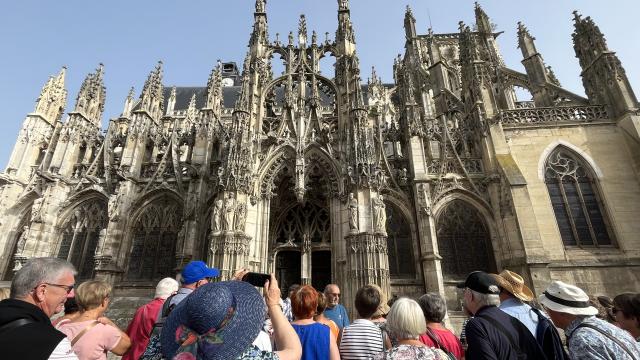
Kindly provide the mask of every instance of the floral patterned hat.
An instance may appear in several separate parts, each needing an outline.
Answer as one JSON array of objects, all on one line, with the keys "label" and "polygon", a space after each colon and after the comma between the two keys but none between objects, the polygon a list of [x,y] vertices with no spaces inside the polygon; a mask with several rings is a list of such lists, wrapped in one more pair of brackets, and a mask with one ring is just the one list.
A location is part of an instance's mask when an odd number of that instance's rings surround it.
[{"label": "floral patterned hat", "polygon": [[210,283],[200,287],[184,299],[171,313],[164,324],[161,336],[162,352],[165,358],[178,360],[197,359],[209,360],[218,359],[232,359],[237,357],[251,345],[259,333],[265,314],[265,306],[263,298],[254,287],[246,282],[236,281],[226,281],[224,282]]}]

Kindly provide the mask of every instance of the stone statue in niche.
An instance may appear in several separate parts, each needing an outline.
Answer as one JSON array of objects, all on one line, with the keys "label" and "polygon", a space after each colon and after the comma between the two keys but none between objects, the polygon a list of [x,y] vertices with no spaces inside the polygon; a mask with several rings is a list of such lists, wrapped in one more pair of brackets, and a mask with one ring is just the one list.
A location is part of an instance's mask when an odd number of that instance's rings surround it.
[{"label": "stone statue in niche", "polygon": [[246,205],[242,203],[241,203],[237,205],[235,224],[235,229],[240,232],[244,232],[246,220]]},{"label": "stone statue in niche", "polygon": [[102,250],[105,246],[105,242],[106,234],[107,230],[104,228],[100,230],[98,237],[97,245],[94,252],[94,257],[102,255]]},{"label": "stone statue in niche", "polygon": [[235,201],[232,194],[230,193],[225,201],[224,206],[224,221],[223,226],[224,224],[224,230],[230,231],[234,231],[234,225],[235,205]]},{"label": "stone statue in niche", "polygon": [[33,222],[40,223],[43,221],[42,216],[42,209],[44,205],[43,202],[43,198],[38,198],[33,201],[32,209],[31,218]]},{"label": "stone statue in niche", "polygon": [[186,204],[185,209],[185,219],[192,219],[195,214],[196,207],[197,203],[197,197],[195,193],[189,193]]},{"label": "stone statue in niche", "polygon": [[358,231],[358,202],[353,193],[350,193],[349,196],[348,204],[349,212],[349,224],[350,232],[353,233],[357,233]]},{"label": "stone statue in niche", "polygon": [[379,196],[373,199],[374,214],[374,227],[376,232],[381,234],[386,235],[386,207],[383,200],[383,196],[379,194]]},{"label": "stone statue in niche", "polygon": [[222,199],[218,199],[215,203],[212,215],[211,222],[211,229],[213,233],[218,233],[222,230],[221,225],[222,210],[223,206],[223,201]]},{"label": "stone statue in niche", "polygon": [[24,250],[28,236],[29,232],[29,227],[25,225],[24,227],[23,225],[23,230],[21,235],[17,243],[16,250],[16,254],[22,254]]},{"label": "stone statue in niche", "polygon": [[113,222],[117,222],[119,219],[119,213],[118,215],[121,197],[119,193],[114,193],[109,197],[108,208],[108,215],[109,219]]},{"label": "stone statue in niche", "polygon": [[184,223],[183,223],[177,235],[177,243],[181,249],[184,249],[185,245],[186,237],[186,227]]}]

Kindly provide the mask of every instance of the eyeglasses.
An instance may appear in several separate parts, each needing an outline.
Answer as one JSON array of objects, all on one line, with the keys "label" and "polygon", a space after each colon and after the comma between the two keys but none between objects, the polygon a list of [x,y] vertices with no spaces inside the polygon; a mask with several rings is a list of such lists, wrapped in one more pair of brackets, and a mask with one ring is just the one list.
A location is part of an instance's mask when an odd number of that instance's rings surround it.
[{"label": "eyeglasses", "polygon": [[615,317],[617,313],[621,311],[620,309],[613,307],[611,310],[612,313]]},{"label": "eyeglasses", "polygon": [[74,289],[75,285],[76,284],[70,285],[65,285],[50,283],[43,283],[47,285],[48,285],[65,289],[66,293],[68,294]]}]

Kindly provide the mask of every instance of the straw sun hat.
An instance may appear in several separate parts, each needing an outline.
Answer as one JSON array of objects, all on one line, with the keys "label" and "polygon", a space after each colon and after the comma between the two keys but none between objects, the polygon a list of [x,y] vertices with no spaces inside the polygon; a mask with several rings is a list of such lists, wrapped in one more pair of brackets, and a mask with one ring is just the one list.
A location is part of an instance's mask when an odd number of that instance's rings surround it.
[{"label": "straw sun hat", "polygon": [[532,291],[524,284],[524,280],[521,276],[514,272],[508,270],[504,270],[499,274],[492,274],[499,285],[503,289],[517,298],[525,302],[528,302],[534,299],[534,295]]}]

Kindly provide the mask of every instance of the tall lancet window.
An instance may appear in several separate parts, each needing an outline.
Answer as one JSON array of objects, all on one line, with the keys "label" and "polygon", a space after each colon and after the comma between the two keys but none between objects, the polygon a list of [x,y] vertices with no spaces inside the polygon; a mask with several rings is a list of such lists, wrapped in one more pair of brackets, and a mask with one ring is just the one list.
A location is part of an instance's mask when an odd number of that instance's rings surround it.
[{"label": "tall lancet window", "polygon": [[565,246],[593,247],[612,245],[612,235],[608,228],[604,210],[591,169],[577,156],[569,150],[563,147],[559,147],[548,157],[545,169],[545,180],[560,232],[562,240]]},{"label": "tall lancet window", "polygon": [[134,223],[132,231],[132,242],[127,272],[124,279],[131,281],[157,281],[164,277],[174,275],[176,245],[179,231],[183,225],[182,217],[183,211],[182,206],[169,197],[165,196],[148,205]]},{"label": "tall lancet window", "polygon": [[64,226],[62,233],[62,238],[57,251],[57,257],[69,261],[78,269],[78,279],[87,279],[93,277],[94,263],[94,254],[98,245],[99,238],[101,230],[106,228],[108,222],[107,213],[107,204],[102,201],[88,201],[74,209],[73,214]]},{"label": "tall lancet window", "polygon": [[396,207],[389,203],[386,203],[386,207],[387,221],[386,225],[387,235],[387,245],[390,273],[391,278],[415,278],[415,265],[412,244],[412,238],[410,226],[403,214]]}]

